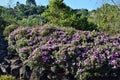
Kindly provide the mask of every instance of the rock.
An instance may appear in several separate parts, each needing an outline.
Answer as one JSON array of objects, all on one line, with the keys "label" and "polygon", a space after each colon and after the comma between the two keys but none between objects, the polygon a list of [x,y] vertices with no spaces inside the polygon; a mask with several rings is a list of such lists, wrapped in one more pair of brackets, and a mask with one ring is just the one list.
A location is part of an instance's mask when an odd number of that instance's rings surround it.
[{"label": "rock", "polygon": [[31,76],[30,80],[55,80],[54,77],[55,79],[55,74],[50,70],[45,70],[41,71],[41,74],[39,70],[37,71],[38,70],[33,70]]},{"label": "rock", "polygon": [[0,75],[3,75],[3,73],[0,67]]},{"label": "rock", "polygon": [[13,65],[17,65],[22,64],[22,62],[19,58],[13,62]]},{"label": "rock", "polygon": [[[40,80],[40,73],[38,71],[34,70],[33,70],[31,75],[30,80]],[[44,80],[45,80],[45,79],[44,78]]]},{"label": "rock", "polygon": [[16,76],[14,77],[19,78],[20,76],[20,71],[19,73],[21,66],[12,66],[11,69],[11,75]]},{"label": "rock", "polygon": [[18,58],[18,56],[12,53],[9,53],[9,51],[6,57],[8,59],[14,59]]},{"label": "rock", "polygon": [[15,75],[17,79],[18,78],[20,77],[20,69],[22,66],[23,65],[21,59],[20,61],[19,57],[15,59],[12,59],[11,62],[11,73],[14,77]]},{"label": "rock", "polygon": [[7,52],[4,50],[0,50],[0,63],[3,62],[5,56],[7,56]]},{"label": "rock", "polygon": [[4,73],[5,74],[9,74],[11,70],[11,67],[8,65],[2,65],[1,67]]},{"label": "rock", "polygon": [[72,80],[76,80],[73,74],[69,73],[67,75],[67,79]]},{"label": "rock", "polygon": [[0,70],[1,68],[2,73],[6,74],[10,74],[11,69],[10,65],[10,61],[4,60],[3,61],[0,65]]},{"label": "rock", "polygon": [[29,80],[31,75],[32,71],[29,66],[26,66],[24,64],[20,70],[20,79]]},{"label": "rock", "polygon": [[5,59],[1,64],[2,67],[3,65],[6,71],[5,73],[8,74],[12,73],[10,72],[11,70],[11,66],[10,68],[11,62],[10,61]]},{"label": "rock", "polygon": [[4,65],[10,65],[11,63],[11,61],[6,59],[5,58],[1,64]]},{"label": "rock", "polygon": [[21,68],[23,64],[22,63],[22,62],[19,57],[15,57],[17,58],[10,59],[11,63],[11,67],[17,66],[21,66]]},{"label": "rock", "polygon": [[61,67],[56,67],[56,68],[55,72],[58,80],[63,79],[64,79],[65,75],[65,70]]},{"label": "rock", "polygon": [[91,77],[90,76],[89,80],[119,80],[119,78],[118,77],[106,76],[101,76],[103,77],[99,76],[93,77],[95,76]]},{"label": "rock", "polygon": [[4,40],[4,36],[0,35],[0,63],[5,59],[3,58],[7,56],[7,50],[8,42]]},{"label": "rock", "polygon": [[46,70],[42,71],[42,73],[40,75],[40,80],[51,80],[49,79],[53,77],[50,75],[54,73],[50,70]]},{"label": "rock", "polygon": [[11,66],[10,68],[11,62],[10,61],[5,59],[6,55],[7,57],[8,50],[7,52],[8,42],[4,39],[6,38],[2,35],[0,35],[0,75],[5,74],[10,74],[11,72],[10,73],[11,70]]},{"label": "rock", "polygon": [[7,70],[6,74],[10,74],[11,72],[11,68],[9,64],[6,68],[6,72]]},{"label": "rock", "polygon": [[6,68],[5,66],[0,64],[0,68],[2,73],[7,73]]}]

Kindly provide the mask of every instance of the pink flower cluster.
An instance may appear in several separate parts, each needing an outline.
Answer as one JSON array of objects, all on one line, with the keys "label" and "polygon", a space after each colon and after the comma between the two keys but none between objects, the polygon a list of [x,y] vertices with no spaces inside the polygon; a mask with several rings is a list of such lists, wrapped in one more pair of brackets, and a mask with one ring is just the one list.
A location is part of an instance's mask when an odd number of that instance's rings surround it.
[{"label": "pink flower cluster", "polygon": [[[120,37],[119,35],[115,36],[113,36],[99,32],[91,31],[93,32],[88,31],[72,30],[75,32],[71,34],[67,34],[67,30],[61,28],[51,27],[46,27],[45,26],[38,28],[39,27],[36,28],[20,27],[14,31],[9,35],[9,46],[15,46],[14,48],[18,54],[27,54],[29,55],[27,59],[26,57],[26,60],[33,62],[35,61],[41,65],[46,66],[46,64],[48,64],[47,66],[52,67],[57,65],[58,66],[62,66],[66,72],[72,73],[77,78],[81,76],[83,77],[85,72],[88,72],[92,74],[91,69],[92,71],[93,69],[94,73],[98,73],[101,75],[113,75],[118,76],[120,71],[116,72],[114,70],[118,69],[119,71],[120,67]],[[102,67],[103,71],[97,69],[101,69]]]}]

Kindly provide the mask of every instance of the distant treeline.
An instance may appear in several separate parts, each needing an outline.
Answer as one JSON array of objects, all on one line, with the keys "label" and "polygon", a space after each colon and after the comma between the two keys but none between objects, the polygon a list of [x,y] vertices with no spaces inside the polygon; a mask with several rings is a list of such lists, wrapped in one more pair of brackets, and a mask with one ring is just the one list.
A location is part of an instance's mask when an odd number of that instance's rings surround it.
[{"label": "distant treeline", "polygon": [[50,0],[49,4],[46,6],[39,6],[35,4],[37,3],[33,4],[28,2],[25,3],[27,4],[22,4],[18,2],[17,2],[15,7],[13,8],[8,8],[1,6],[0,7],[0,26],[1,30],[0,32],[4,31],[4,35],[8,35],[8,34],[19,26],[29,26],[29,27],[41,25],[47,24],[55,26],[64,27],[72,27],[76,29],[85,30],[90,30],[90,31],[94,30],[101,31],[109,33],[115,33],[115,34],[120,32],[120,15],[120,10],[117,6],[108,4],[105,4],[101,7],[95,10],[90,11],[86,9],[73,9],[65,4],[63,1],[64,0]]}]

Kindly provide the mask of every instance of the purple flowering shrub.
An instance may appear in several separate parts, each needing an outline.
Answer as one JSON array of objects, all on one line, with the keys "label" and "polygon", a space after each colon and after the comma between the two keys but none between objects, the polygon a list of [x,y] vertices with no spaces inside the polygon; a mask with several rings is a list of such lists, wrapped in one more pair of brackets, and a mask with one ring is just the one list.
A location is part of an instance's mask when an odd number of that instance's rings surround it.
[{"label": "purple flowering shrub", "polygon": [[53,27],[44,26],[40,27],[32,28],[24,27],[20,27],[15,30],[10,34],[8,39],[9,43],[9,45],[8,49],[12,50],[15,54],[20,56],[23,61],[23,63],[28,65],[32,67],[32,68],[37,67],[51,70],[55,75],[59,75],[62,74],[61,78],[65,78],[69,79],[70,78],[70,74],[75,78],[78,80],[82,80],[92,76],[109,76],[118,77],[120,74],[120,34],[115,36],[113,36],[99,32],[91,31],[93,32],[87,31],[83,31],[72,29],[61,28]]}]

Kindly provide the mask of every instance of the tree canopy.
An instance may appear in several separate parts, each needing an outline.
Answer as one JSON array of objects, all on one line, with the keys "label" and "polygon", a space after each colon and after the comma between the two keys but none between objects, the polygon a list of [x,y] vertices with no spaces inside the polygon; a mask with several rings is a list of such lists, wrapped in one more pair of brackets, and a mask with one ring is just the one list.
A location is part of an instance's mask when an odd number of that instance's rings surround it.
[{"label": "tree canopy", "polygon": [[26,0],[26,5],[32,6],[36,6],[36,4],[35,0]]}]

